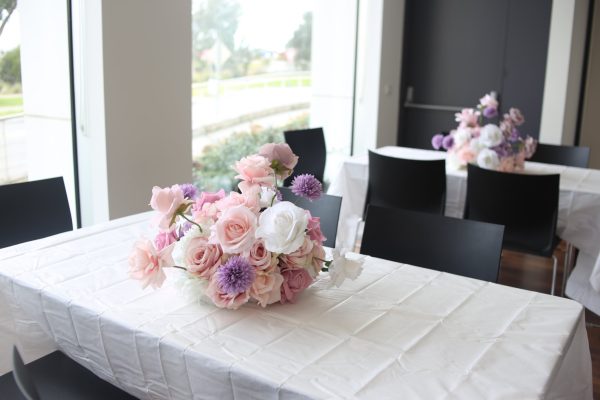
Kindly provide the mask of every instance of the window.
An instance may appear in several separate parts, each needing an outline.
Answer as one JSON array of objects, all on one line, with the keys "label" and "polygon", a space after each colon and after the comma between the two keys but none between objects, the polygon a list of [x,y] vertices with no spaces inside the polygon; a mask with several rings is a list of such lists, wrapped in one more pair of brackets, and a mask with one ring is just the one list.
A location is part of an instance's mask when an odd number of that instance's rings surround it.
[{"label": "window", "polygon": [[328,149],[326,180],[335,172],[342,156],[350,153],[354,69],[355,8],[349,7],[348,2],[322,2],[298,0],[291,1],[269,0],[194,0],[192,7],[192,82],[192,143],[195,181],[203,190],[232,189],[236,183],[231,167],[236,160],[257,150],[264,142],[283,142],[283,131],[318,126],[324,127]]},{"label": "window", "polygon": [[75,198],[71,120],[67,12],[66,2],[62,8],[54,2],[37,0],[25,2],[7,1],[0,2],[0,129],[0,184],[34,180],[63,175],[72,210],[75,216]]}]

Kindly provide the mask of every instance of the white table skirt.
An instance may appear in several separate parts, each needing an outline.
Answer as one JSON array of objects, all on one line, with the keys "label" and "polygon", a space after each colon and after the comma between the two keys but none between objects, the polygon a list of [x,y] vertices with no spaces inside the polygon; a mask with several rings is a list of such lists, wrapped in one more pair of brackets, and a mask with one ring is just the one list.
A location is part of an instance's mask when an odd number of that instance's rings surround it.
[{"label": "white table skirt", "polygon": [[98,375],[138,397],[146,399],[329,399],[333,398],[406,399],[592,399],[591,363],[582,306],[574,301],[368,257],[361,277],[338,288],[326,289],[326,276],[305,291],[295,305],[274,305],[264,309],[250,303],[235,312],[192,300],[182,294],[177,278],[183,272],[171,269],[165,285],[159,290],[141,289],[138,282],[127,279],[127,258],[135,238],[149,230],[147,213],[13,247],[0,250],[0,327],[3,333],[1,361],[5,361],[15,338],[28,357],[43,351],[39,343],[55,345]]},{"label": "white table skirt", "polygon": [[[600,170],[596,170],[527,162],[525,168],[525,173],[542,174],[560,174],[559,214],[558,219],[557,234],[577,247],[580,251],[576,266],[568,281],[566,292],[568,296],[579,301],[600,316]],[[345,160],[340,171],[327,192],[343,197],[338,230],[337,245],[352,248],[358,223],[362,215],[368,182],[368,156],[354,156]],[[462,218],[466,195],[466,171],[447,169],[447,185],[446,216]],[[445,159],[446,152],[389,146],[375,150],[381,154],[396,157],[416,159]]]}]

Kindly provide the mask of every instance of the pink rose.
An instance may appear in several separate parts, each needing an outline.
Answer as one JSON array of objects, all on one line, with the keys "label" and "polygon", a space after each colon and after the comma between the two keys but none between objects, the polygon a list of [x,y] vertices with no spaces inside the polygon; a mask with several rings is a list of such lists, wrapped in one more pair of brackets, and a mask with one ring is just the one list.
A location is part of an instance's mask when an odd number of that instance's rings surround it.
[{"label": "pink rose", "polygon": [[516,126],[519,126],[525,122],[524,116],[521,113],[519,109],[515,108],[510,108],[509,111],[509,116],[510,118]]},{"label": "pink rose", "polygon": [[213,244],[208,242],[207,238],[200,236],[196,236],[190,240],[185,250],[184,256],[183,260],[188,270],[192,273],[206,279],[210,279],[220,264],[221,266],[223,253],[221,247],[217,244]]},{"label": "pink rose", "polygon": [[269,268],[274,265],[276,259],[273,253],[267,250],[264,243],[264,240],[260,239],[254,242],[248,253],[245,257],[247,258],[251,265],[255,267],[258,270],[265,270]]},{"label": "pink rose", "polygon": [[308,210],[309,218],[307,229],[307,233],[311,240],[315,241],[321,244],[327,239],[323,234],[321,230],[320,221],[320,217],[313,217]]},{"label": "pink rose", "polygon": [[311,239],[307,236],[305,236],[303,244],[299,248],[293,252],[289,254],[282,254],[280,257],[280,263],[289,268],[310,268],[312,261],[312,252],[314,244]]},{"label": "pink rose", "polygon": [[220,244],[224,252],[238,254],[250,249],[255,241],[255,232],[257,224],[257,216],[249,209],[243,205],[238,205],[226,209],[221,215],[219,219],[212,228],[213,232],[212,242]]},{"label": "pink rose", "polygon": [[239,188],[244,199],[245,199],[244,204],[253,211],[257,213],[257,215],[260,210],[260,205],[261,193],[262,189],[260,185],[250,183],[246,181],[243,181],[238,184]]},{"label": "pink rose", "polygon": [[223,212],[232,207],[243,205],[250,209],[253,212],[257,214],[260,210],[259,205],[259,198],[251,195],[245,195],[235,192],[231,192],[228,196],[216,202],[215,204],[219,211]]},{"label": "pink rose", "polygon": [[239,173],[235,177],[236,179],[240,179],[248,182],[263,185],[273,185],[275,182],[274,172],[270,165],[269,159],[259,155],[250,155],[252,156],[245,157],[235,163],[234,170]]},{"label": "pink rose", "polygon": [[477,156],[477,155],[473,149],[467,144],[459,149],[456,153],[457,156],[461,163],[465,165],[475,160]]},{"label": "pink rose", "polygon": [[219,286],[218,282],[214,275],[213,275],[205,292],[205,293],[213,302],[217,307],[231,309],[237,309],[248,301],[250,297],[249,292],[251,290],[247,290],[234,295],[223,292]]},{"label": "pink rose", "polygon": [[169,230],[175,221],[176,214],[180,211],[180,207],[186,203],[184,194],[179,185],[174,185],[170,188],[161,188],[157,186],[153,187],[152,192],[152,197],[149,205],[160,214],[157,224],[160,229],[165,231]]},{"label": "pink rose", "polygon": [[455,120],[459,123],[459,127],[463,128],[468,127],[474,127],[478,125],[478,119],[480,115],[480,112],[470,108],[466,109],[462,109],[460,113],[455,113]]},{"label": "pink rose", "polygon": [[178,236],[175,230],[171,230],[173,231],[159,232],[155,238],[154,243],[155,245],[157,250],[161,250],[166,247],[170,245],[178,240]]},{"label": "pink rose", "polygon": [[286,269],[282,270],[281,274],[283,277],[283,282],[281,286],[281,303],[284,304],[287,302],[294,303],[299,293],[308,287],[313,281],[307,270],[301,268],[299,269]]},{"label": "pink rose", "polygon": [[226,195],[224,190],[221,189],[217,192],[201,192],[200,197],[195,201],[194,208],[196,210],[201,210],[205,204],[210,204],[215,202],[225,197]]},{"label": "pink rose", "polygon": [[145,288],[149,285],[155,288],[161,287],[166,277],[162,268],[174,265],[171,255],[173,245],[168,246],[159,251],[156,250],[152,242],[147,239],[140,239],[134,244],[134,248],[128,259],[129,265],[129,277],[142,281],[142,287]]},{"label": "pink rose", "polygon": [[514,172],[515,168],[515,158],[511,156],[509,156],[501,159],[500,164],[497,170],[503,172]]},{"label": "pink rose", "polygon": [[266,307],[266,305],[274,303],[281,300],[281,287],[284,280],[283,276],[278,272],[277,268],[273,268],[272,271],[257,271],[255,280],[250,289],[250,296],[258,302],[262,307]]},{"label": "pink rose", "polygon": [[287,178],[292,172],[298,161],[298,156],[295,155],[287,143],[269,143],[262,146],[259,150],[259,155],[260,155],[266,158],[271,162],[271,166],[279,176],[283,179]]}]

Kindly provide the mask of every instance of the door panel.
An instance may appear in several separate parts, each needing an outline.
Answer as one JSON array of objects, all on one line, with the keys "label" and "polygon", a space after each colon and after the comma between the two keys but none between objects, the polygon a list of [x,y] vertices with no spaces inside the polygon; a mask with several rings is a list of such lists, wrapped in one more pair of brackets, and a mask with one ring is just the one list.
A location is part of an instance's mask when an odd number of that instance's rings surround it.
[{"label": "door panel", "polygon": [[[474,107],[483,94],[496,90],[504,104],[521,108],[528,122],[525,132],[537,137],[542,99],[551,3],[543,0],[407,0],[402,85],[398,144],[405,146],[431,149],[430,139],[436,133],[453,129],[456,125],[454,118],[455,110],[434,110],[404,106],[407,99],[412,103],[428,106]],[[406,98],[410,87],[413,95]]]}]

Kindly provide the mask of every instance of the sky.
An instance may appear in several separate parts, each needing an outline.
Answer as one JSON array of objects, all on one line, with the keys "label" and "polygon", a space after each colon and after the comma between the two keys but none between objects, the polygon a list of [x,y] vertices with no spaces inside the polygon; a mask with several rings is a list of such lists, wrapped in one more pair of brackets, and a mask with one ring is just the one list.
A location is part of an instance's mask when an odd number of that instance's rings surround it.
[{"label": "sky", "polygon": [[[254,48],[275,51],[284,51],[287,43],[297,28],[302,22],[304,13],[313,9],[313,0],[237,0],[243,10],[240,18],[236,38],[237,43],[243,42]],[[193,12],[204,0],[193,0]]]},{"label": "sky", "polygon": [[[313,0],[237,0],[242,8],[242,12],[235,41],[242,41],[254,48],[275,51],[285,51],[285,46],[302,21],[303,14],[313,9]],[[19,45],[20,41],[19,13],[17,8],[13,14],[0,37],[0,52],[4,52],[12,49]],[[198,3],[203,0],[194,0],[194,9]]]},{"label": "sky", "polygon": [[18,46],[20,42],[20,27],[19,23],[20,19],[19,14],[17,9],[12,14],[0,37],[0,52],[5,52],[14,48]]}]

